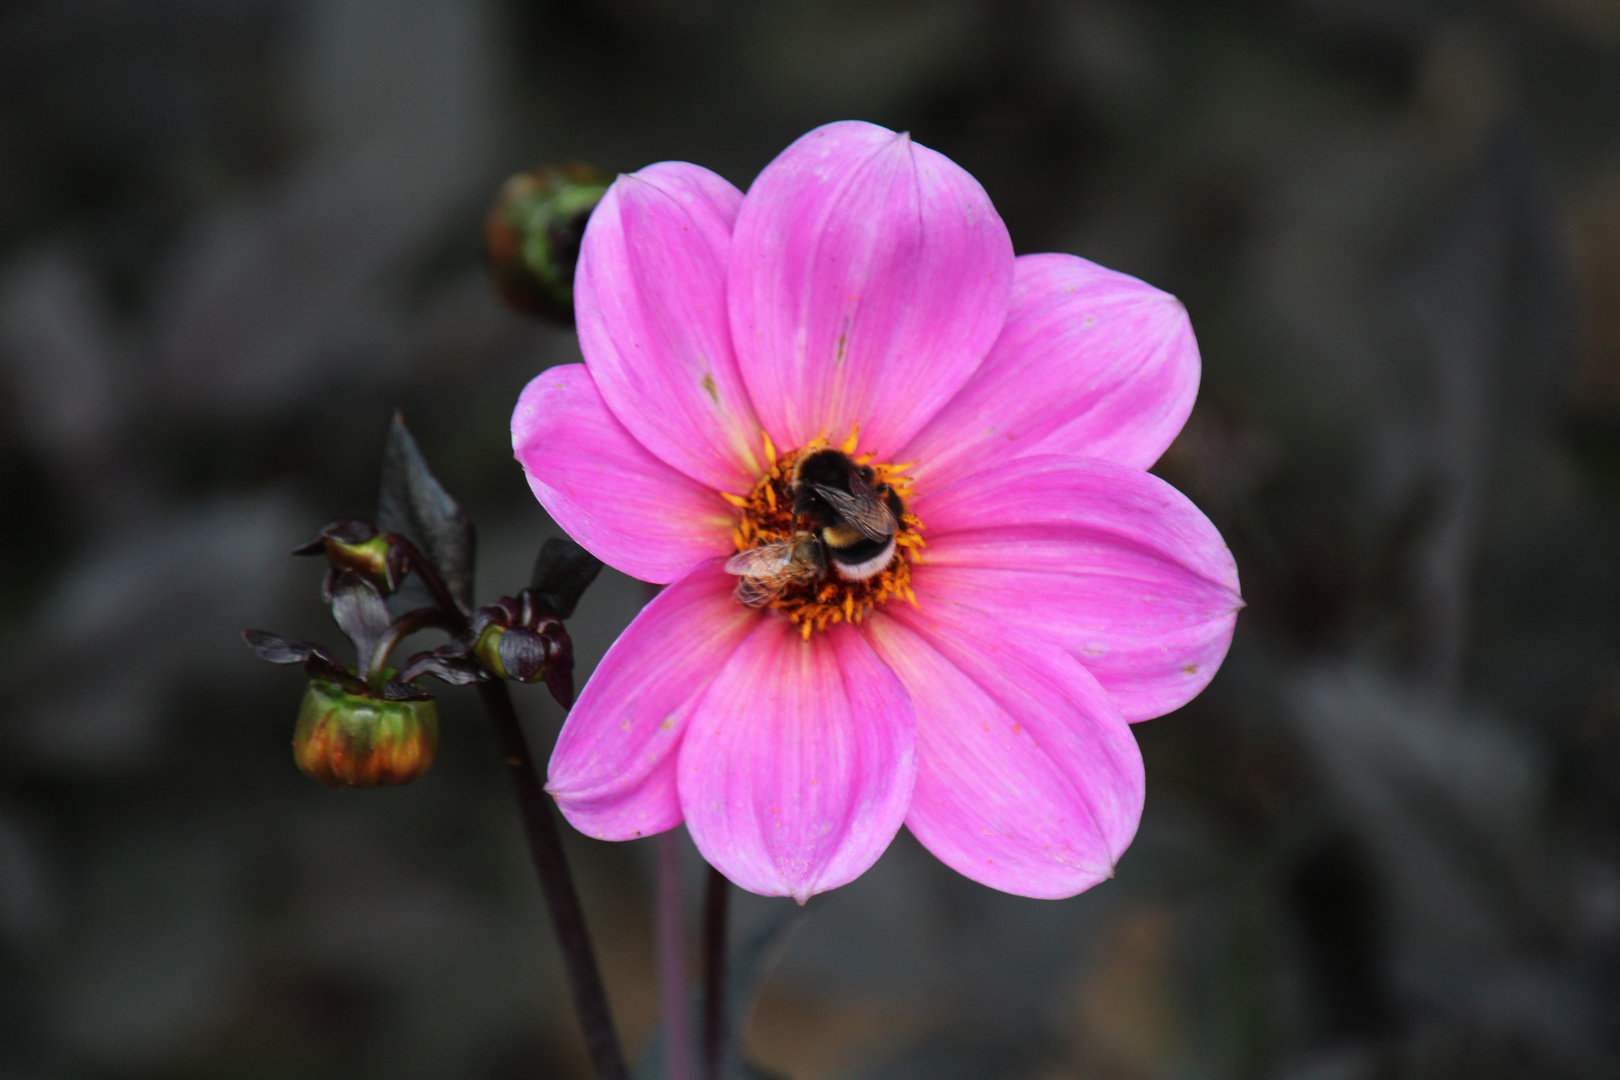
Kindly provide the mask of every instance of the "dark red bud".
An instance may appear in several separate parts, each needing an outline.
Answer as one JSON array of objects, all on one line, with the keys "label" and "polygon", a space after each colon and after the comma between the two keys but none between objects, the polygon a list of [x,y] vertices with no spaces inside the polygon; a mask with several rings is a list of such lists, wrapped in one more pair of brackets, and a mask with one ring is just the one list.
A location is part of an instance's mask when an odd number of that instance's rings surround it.
[{"label": "dark red bud", "polygon": [[514,627],[506,631],[500,638],[498,645],[499,661],[509,677],[526,683],[535,681],[545,675],[548,657],[547,643],[535,631],[522,627]]}]

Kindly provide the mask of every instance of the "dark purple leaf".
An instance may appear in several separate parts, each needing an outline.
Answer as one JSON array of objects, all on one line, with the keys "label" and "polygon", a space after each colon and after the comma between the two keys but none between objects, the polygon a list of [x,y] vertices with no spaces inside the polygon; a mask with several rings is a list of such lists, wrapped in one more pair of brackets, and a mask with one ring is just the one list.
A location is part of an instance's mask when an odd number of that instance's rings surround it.
[{"label": "dark purple leaf", "polygon": [[479,669],[475,665],[446,656],[438,651],[418,654],[410,658],[399,672],[398,682],[410,682],[424,675],[431,675],[453,685],[466,685],[479,681],[482,676]]},{"label": "dark purple leaf", "polygon": [[306,661],[304,665],[305,670],[311,677],[339,684],[352,693],[367,693],[367,688],[364,680],[356,676],[345,668],[332,655],[317,647],[313,654]]},{"label": "dark purple leaf", "polygon": [[414,542],[432,563],[464,610],[472,608],[476,536],[468,515],[435,478],[400,415],[396,413],[386,442],[378,504],[378,523],[385,531],[398,532]]},{"label": "dark purple leaf", "polygon": [[565,619],[571,617],[582,594],[599,574],[603,563],[569,538],[551,538],[546,540],[535,562],[529,587],[537,603],[556,616]]},{"label": "dark purple leaf", "polygon": [[291,641],[267,632],[254,630],[245,630],[242,635],[246,643],[259,657],[272,663],[281,664],[303,663],[315,653],[315,646],[308,643]]},{"label": "dark purple leaf", "polygon": [[341,684],[352,691],[363,692],[365,688],[364,682],[345,669],[335,657],[322,647],[306,642],[294,642],[263,631],[249,630],[243,632],[243,638],[251,649],[261,658],[276,664],[302,663],[306,671],[311,677]]},{"label": "dark purple leaf", "polygon": [[391,680],[383,687],[382,696],[385,701],[432,700],[433,695],[426,691],[398,680]]},{"label": "dark purple leaf", "polygon": [[332,608],[333,616],[344,633],[355,645],[361,675],[369,669],[378,645],[389,629],[392,620],[388,608],[379,591],[369,582],[353,573],[343,572],[338,577],[333,593]]},{"label": "dark purple leaf", "polygon": [[435,650],[435,654],[442,657],[464,657],[470,654],[476,645],[479,635],[479,629],[470,629],[456,636],[444,645]]},{"label": "dark purple leaf", "polygon": [[574,659],[571,638],[560,622],[553,622],[540,632],[547,646],[547,656],[545,682],[555,700],[566,709],[571,707],[574,699],[574,684],[573,675]]}]

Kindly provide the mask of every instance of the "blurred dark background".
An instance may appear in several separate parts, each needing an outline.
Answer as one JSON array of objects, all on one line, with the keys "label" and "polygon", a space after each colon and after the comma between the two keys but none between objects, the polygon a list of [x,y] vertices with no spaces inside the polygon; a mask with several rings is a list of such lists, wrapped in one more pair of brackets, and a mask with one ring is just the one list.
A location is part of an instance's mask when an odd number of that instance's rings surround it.
[{"label": "blurred dark background", "polygon": [[[480,265],[480,215],[507,173],[571,157],[626,171],[668,157],[705,163],[740,185],[811,125],[852,116],[892,126],[953,157],[985,183],[1022,251],[1071,250],[1177,293],[1190,310],[1206,363],[1198,410],[1158,470],[1209,512],[1235,549],[1249,604],[1225,669],[1200,700],[1136,729],[1148,760],[1148,814],[1116,879],[1070,902],[1021,901],[956,878],[903,836],[871,873],[819,903],[767,987],[751,1040],[757,1058],[795,1080],[1601,1078],[1620,1066],[1620,0],[609,0],[11,0],[0,15],[0,1078],[580,1078],[584,1057],[492,737],[465,690],[444,694],[441,760],[411,787],[338,796],[298,775],[287,752],[300,679],[254,660],[236,634],[249,625],[340,644],[316,594],[320,567],[286,554],[329,518],[370,513],[385,425],[396,404],[481,529],[481,596],[516,590],[550,524],[511,461],[506,421],[521,386],[542,367],[579,358],[572,337],[501,309]],[[614,846],[569,838],[629,1044],[642,1045],[656,1015],[649,923],[650,841]],[[574,621],[584,674],[645,599],[642,585],[607,572]],[[518,689],[535,740],[549,742],[561,716],[540,690]],[[758,923],[787,902],[745,899],[738,919]]]}]

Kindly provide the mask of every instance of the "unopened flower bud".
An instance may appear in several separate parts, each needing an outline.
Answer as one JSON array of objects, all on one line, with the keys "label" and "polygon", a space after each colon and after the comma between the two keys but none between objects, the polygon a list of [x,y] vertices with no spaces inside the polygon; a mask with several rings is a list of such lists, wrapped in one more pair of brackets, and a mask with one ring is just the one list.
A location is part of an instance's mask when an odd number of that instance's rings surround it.
[{"label": "unopened flower bud", "polygon": [[505,183],[485,222],[486,245],[495,283],[505,302],[518,309],[573,325],[573,278],[585,227],[590,214],[606,192],[611,179],[589,165],[573,162],[547,166],[513,176]]},{"label": "unopened flower bud", "polygon": [[568,708],[573,700],[573,649],[571,640],[561,620],[539,609],[531,590],[524,590],[518,598],[504,597],[474,612],[470,631],[441,652],[447,655],[470,656],[490,674],[527,683],[544,681],[558,702]]},{"label": "unopened flower bud", "polygon": [[501,637],[499,647],[500,661],[510,677],[524,683],[537,681],[546,675],[550,651],[547,641],[533,630],[525,627],[513,627]]},{"label": "unopened flower bud", "polygon": [[355,519],[339,519],[326,525],[317,536],[294,550],[294,554],[306,555],[324,553],[335,572],[349,571],[367,580],[385,595],[395,591],[409,568],[409,559],[394,533],[379,532],[371,522]]},{"label": "unopened flower bud", "polygon": [[422,775],[434,761],[438,743],[438,719],[433,699],[383,700],[350,693],[333,683],[315,679],[308,684],[293,739],[294,757],[301,771],[329,788],[365,788],[406,783]]},{"label": "unopened flower bud", "polygon": [[526,683],[536,681],[545,675],[548,650],[546,641],[533,630],[520,626],[507,628],[493,623],[483,628],[473,649],[477,658],[492,674]]}]

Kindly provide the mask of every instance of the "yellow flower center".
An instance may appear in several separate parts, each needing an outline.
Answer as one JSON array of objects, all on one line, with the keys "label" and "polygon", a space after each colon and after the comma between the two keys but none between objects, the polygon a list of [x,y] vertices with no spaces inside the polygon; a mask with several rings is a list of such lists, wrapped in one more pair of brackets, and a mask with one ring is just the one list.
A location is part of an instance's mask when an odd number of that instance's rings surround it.
[{"label": "yellow flower center", "polygon": [[[911,586],[912,566],[922,564],[923,525],[909,509],[912,479],[905,472],[915,462],[902,465],[874,463],[869,455],[855,456],[857,434],[853,434],[838,448],[857,465],[871,468],[870,484],[879,491],[887,484],[900,498],[906,509],[899,515],[892,557],[885,567],[859,580],[850,580],[836,571],[830,558],[824,574],[784,586],[764,607],[780,612],[799,627],[803,638],[841,622],[861,623],[873,610],[899,596],[917,603]],[[770,465],[746,497],[724,496],[741,511],[732,536],[737,553],[770,544],[788,542],[814,528],[813,524],[794,514],[795,495],[793,484],[796,463],[804,454],[827,447],[827,440],[821,436],[801,448],[779,455],[766,435],[765,456]]]}]

